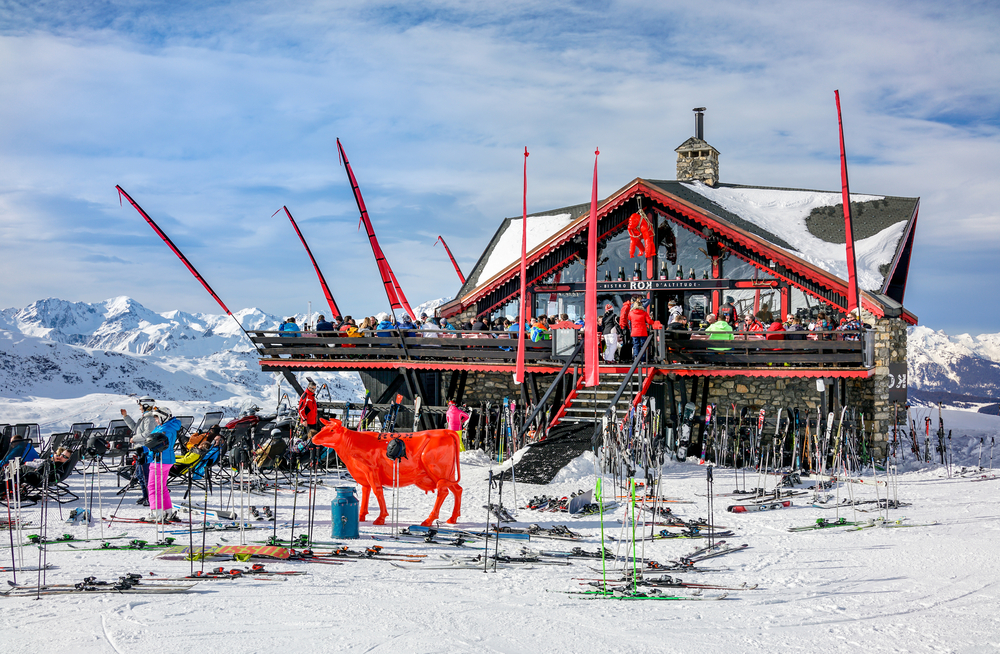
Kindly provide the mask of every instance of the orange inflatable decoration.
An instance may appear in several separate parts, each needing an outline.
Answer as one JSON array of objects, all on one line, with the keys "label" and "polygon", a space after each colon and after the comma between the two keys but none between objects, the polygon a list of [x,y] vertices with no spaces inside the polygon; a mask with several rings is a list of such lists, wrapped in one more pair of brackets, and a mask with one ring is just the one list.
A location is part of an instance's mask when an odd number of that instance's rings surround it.
[{"label": "orange inflatable decoration", "polygon": [[314,444],[333,448],[344,463],[353,477],[363,488],[359,512],[359,522],[367,519],[369,491],[373,490],[379,505],[380,513],[372,524],[383,525],[388,513],[382,487],[393,485],[393,462],[387,455],[387,446],[396,438],[400,438],[405,446],[405,456],[399,459],[398,486],[415,485],[426,492],[437,491],[437,497],[432,512],[422,525],[429,526],[437,519],[442,505],[450,490],[454,495],[454,511],[446,523],[455,524],[460,514],[461,498],[459,451],[460,438],[457,432],[445,429],[432,430],[410,433],[394,433],[360,432],[346,429],[339,419],[321,420],[324,426],[313,438]]},{"label": "orange inflatable decoration", "polygon": [[647,258],[654,257],[656,249],[653,232],[648,219],[644,213],[633,213],[629,218],[627,228],[630,240],[630,258],[635,258],[637,250],[639,255]]}]

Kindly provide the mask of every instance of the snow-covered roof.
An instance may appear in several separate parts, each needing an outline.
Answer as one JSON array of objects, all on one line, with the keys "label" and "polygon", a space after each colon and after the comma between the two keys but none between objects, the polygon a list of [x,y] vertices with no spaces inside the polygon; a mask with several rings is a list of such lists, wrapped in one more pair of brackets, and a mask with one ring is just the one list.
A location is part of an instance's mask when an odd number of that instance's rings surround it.
[{"label": "snow-covered roof", "polygon": [[[760,228],[764,238],[783,247],[800,258],[842,279],[848,278],[845,242],[841,234],[839,242],[807,224],[808,217],[825,215],[816,209],[839,207],[842,203],[841,193],[819,191],[721,185],[715,189],[700,182],[680,183],[729,212]],[[876,291],[881,289],[885,274],[880,268],[891,263],[909,218],[899,215],[897,220],[865,238],[859,238],[856,233],[855,249],[858,283],[863,290]],[[851,204],[888,202],[885,196],[851,194]],[[842,224],[842,216],[838,210],[835,217]],[[853,221],[860,224],[862,216],[856,216]],[[768,238],[769,235],[781,235],[776,238]]]},{"label": "snow-covered roof", "polygon": [[[693,210],[713,217],[724,231],[727,224],[793,256],[815,271],[846,281],[848,277],[843,217],[840,192],[723,184],[713,187],[697,182],[666,181],[638,178],[600,203],[600,214],[618,210],[634,194],[649,195],[649,191],[665,193],[660,202],[671,196],[682,201]],[[912,237],[909,230],[919,203],[918,198],[851,194],[851,207],[859,286],[870,293],[887,293],[901,303],[909,256],[905,246]],[[464,310],[466,305],[517,274],[515,265],[520,256],[521,218],[506,218],[451,304],[445,310]],[[544,247],[554,247],[585,228],[589,204],[582,204],[528,216],[529,265],[545,254]],[[899,272],[894,272],[893,265],[906,258]]]},{"label": "snow-covered roof", "polygon": [[[519,260],[521,255],[522,225],[522,217],[505,219],[470,274],[456,297],[461,297],[469,291],[477,287]],[[527,222],[527,251],[529,252],[562,230],[589,210],[590,204],[585,204],[541,213],[529,214]]]}]

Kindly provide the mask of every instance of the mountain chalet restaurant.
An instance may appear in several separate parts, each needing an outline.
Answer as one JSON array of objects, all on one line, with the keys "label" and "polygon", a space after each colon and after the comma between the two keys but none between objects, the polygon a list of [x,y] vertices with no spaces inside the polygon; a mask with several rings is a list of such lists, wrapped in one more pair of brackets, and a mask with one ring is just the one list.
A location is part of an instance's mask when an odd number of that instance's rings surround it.
[{"label": "mountain chalet restaurant", "polygon": [[[626,380],[631,363],[601,364],[599,387],[583,386],[583,354],[575,347],[584,330],[552,330],[552,339],[526,343],[526,383],[513,383],[517,345],[506,333],[448,332],[449,338],[423,338],[416,332],[358,338],[325,337],[279,338],[276,333],[258,332],[253,336],[262,353],[261,369],[288,373],[323,369],[358,370],[379,411],[400,393],[408,406],[418,394],[423,402],[419,428],[441,427],[449,398],[476,410],[504,399],[539,408],[530,422],[537,438],[562,422],[597,422],[617,395],[619,416],[639,394],[664,411],[660,427],[670,443],[680,402],[693,402],[702,418],[708,405],[762,408],[773,419],[779,408],[807,411],[813,424],[845,406],[858,410],[877,455],[883,453],[896,402],[905,401],[906,327],[918,321],[903,305],[920,199],[852,193],[851,206],[864,332],[812,334],[804,340],[763,340],[759,334],[738,334],[723,347],[695,331],[680,340],[674,332],[654,328],[645,362]],[[767,322],[797,315],[807,326],[822,310],[837,324],[847,311],[848,281],[841,192],[724,183],[720,178],[720,153],[703,138],[700,112],[696,119],[696,134],[677,147],[676,180],[635,178],[598,204],[598,317],[608,302],[617,310],[635,294],[650,300],[650,315],[665,327],[672,299],[694,323],[732,299],[740,316],[751,313]],[[528,215],[527,295],[531,316],[567,314],[571,322],[583,317],[590,202]],[[520,291],[521,217],[505,218],[454,299],[436,311],[456,325],[485,316],[516,316]],[[644,216],[651,256],[630,257],[629,220],[635,213]],[[361,407],[329,402],[324,409],[339,416]],[[397,425],[407,427],[413,413],[401,412]],[[693,446],[705,434],[695,432]]]}]

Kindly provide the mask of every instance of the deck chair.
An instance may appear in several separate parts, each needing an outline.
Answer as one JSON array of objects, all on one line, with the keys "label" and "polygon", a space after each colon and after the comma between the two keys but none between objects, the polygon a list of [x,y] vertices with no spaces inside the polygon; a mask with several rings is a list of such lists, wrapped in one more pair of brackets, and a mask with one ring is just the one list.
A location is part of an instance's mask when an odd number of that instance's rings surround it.
[{"label": "deck chair", "polygon": [[[120,480],[118,472],[125,468],[126,458],[130,451],[131,445],[130,441],[132,433],[128,426],[119,426],[112,429],[103,437],[107,445],[107,450],[97,457],[98,464],[106,471],[113,474]],[[89,456],[85,451],[84,455]]]},{"label": "deck chair", "polygon": [[14,425],[13,431],[13,435],[20,435],[30,442],[37,451],[42,451],[42,441],[40,428],[37,423],[22,423]]},{"label": "deck chair", "polygon": [[[191,487],[212,492],[212,469],[219,462],[221,454],[221,447],[214,446],[204,453],[192,450],[177,459],[176,463],[172,466],[168,480],[168,485],[183,486],[190,483]],[[187,490],[183,497],[187,498]]]},{"label": "deck chair", "polygon": [[109,434],[113,432],[113,430],[124,427],[124,428],[128,429],[128,426],[125,420],[121,419],[115,419],[111,421],[105,431]]},{"label": "deck chair", "polygon": [[132,431],[126,426],[121,426],[109,431],[106,438],[109,444],[109,451],[104,456],[111,457],[123,456],[130,448],[130,440],[132,436]]},{"label": "deck chair", "polygon": [[40,458],[50,458],[53,453],[61,447],[63,447],[63,443],[73,434],[70,432],[63,432],[59,433],[53,433],[48,439],[45,444],[44,449],[39,452]]},{"label": "deck chair", "polygon": [[73,451],[82,451],[86,445],[93,437],[106,438],[107,432],[107,428],[88,428],[77,438],[76,434],[68,441],[64,441],[64,446]]},{"label": "deck chair", "polygon": [[[88,427],[81,430],[70,429],[68,436],[63,440],[62,446],[72,451],[79,449],[86,442],[85,438],[88,432],[95,427]],[[98,431],[104,431],[103,429]]]},{"label": "deck chair", "polygon": [[88,429],[95,427],[95,426],[92,422],[88,422],[84,423],[82,422],[80,423],[73,423],[70,427],[68,431],[72,433],[77,433],[81,434]]},{"label": "deck chair", "polygon": [[0,459],[7,453],[12,435],[12,426],[7,424],[2,424],[0,427]]},{"label": "deck chair", "polygon": [[[63,463],[48,464],[34,471],[23,473],[21,478],[25,485],[37,491],[37,493],[27,493],[26,498],[30,500],[40,500],[43,496],[60,504],[64,504],[79,499],[79,496],[72,492],[66,481],[72,473],[80,458],[80,450],[71,452],[69,459]],[[47,469],[49,476],[47,487],[44,482],[43,473]]]},{"label": "deck chair", "polygon": [[194,416],[175,416],[181,423],[181,427],[178,431],[175,441],[175,451],[180,454],[186,451],[185,444],[191,432],[190,428],[194,421]]},{"label": "deck chair", "polygon": [[183,447],[178,451],[185,452],[189,450],[200,442],[200,438],[196,439],[196,442],[192,443],[191,439],[199,436],[203,438],[210,428],[219,425],[224,415],[220,410],[219,412],[207,412],[197,428],[189,430],[188,437],[185,441]]},{"label": "deck chair", "polygon": [[212,427],[220,424],[224,416],[224,412],[220,411],[215,411],[213,412],[206,412],[197,430],[197,431],[202,432],[207,430]]}]

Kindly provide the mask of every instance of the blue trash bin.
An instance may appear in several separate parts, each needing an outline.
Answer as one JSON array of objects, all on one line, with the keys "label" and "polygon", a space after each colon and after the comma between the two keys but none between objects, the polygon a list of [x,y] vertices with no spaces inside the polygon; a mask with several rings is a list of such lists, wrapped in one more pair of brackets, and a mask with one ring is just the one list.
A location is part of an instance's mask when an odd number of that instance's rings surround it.
[{"label": "blue trash bin", "polygon": [[340,486],[335,488],[337,495],[331,504],[332,534],[333,539],[359,539],[359,502],[356,496],[354,486]]}]

